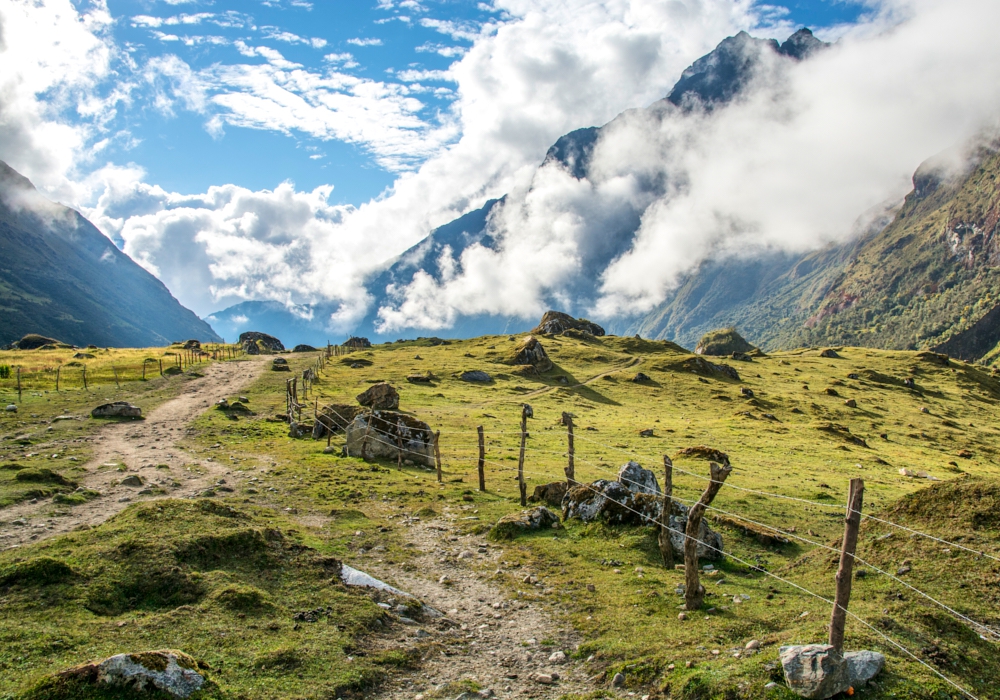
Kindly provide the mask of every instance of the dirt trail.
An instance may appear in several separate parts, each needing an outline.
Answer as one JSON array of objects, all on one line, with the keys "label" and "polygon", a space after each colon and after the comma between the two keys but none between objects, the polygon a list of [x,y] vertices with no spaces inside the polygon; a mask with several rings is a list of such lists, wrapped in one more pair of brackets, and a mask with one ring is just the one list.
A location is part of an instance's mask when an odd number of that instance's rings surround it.
[{"label": "dirt trail", "polygon": [[[419,671],[396,677],[375,696],[387,700],[403,700],[433,694],[445,684],[473,679],[484,691],[492,690],[498,698],[530,697],[549,698],[572,692],[581,693],[594,689],[580,663],[569,658],[581,640],[572,628],[555,620],[541,601],[545,582],[538,582],[538,595],[531,596],[531,600],[510,598],[495,581],[494,576],[508,576],[512,573],[495,574],[503,557],[503,546],[489,543],[482,536],[457,536],[448,520],[438,519],[409,525],[405,535],[416,552],[421,552],[408,571],[362,560],[351,564],[393,583],[431,607],[444,613],[445,617],[408,630],[411,637],[429,633],[432,651],[426,656]],[[554,673],[560,677],[552,684],[539,682]],[[548,660],[559,650],[568,656],[563,660]],[[519,568],[514,575],[522,578],[530,573]]]},{"label": "dirt trail", "polygon": [[[199,458],[182,449],[178,444],[185,436],[186,425],[222,397],[233,397],[259,375],[265,365],[264,360],[254,360],[211,364],[203,372],[205,376],[188,381],[180,395],[158,406],[141,421],[110,423],[99,430],[93,440],[94,456],[84,467],[88,472],[80,481],[80,486],[98,491],[101,495],[87,503],[71,507],[69,515],[62,517],[46,517],[53,505],[50,499],[40,499],[37,503],[25,502],[0,510],[0,548],[5,549],[36,541],[72,530],[83,525],[96,525],[138,500],[192,497],[223,479],[230,483],[222,485],[220,490],[231,489],[236,477],[229,474],[229,466],[212,458]],[[126,486],[118,483],[130,475],[137,475],[144,483],[140,486]],[[126,471],[119,471],[118,465],[124,465]]]}]

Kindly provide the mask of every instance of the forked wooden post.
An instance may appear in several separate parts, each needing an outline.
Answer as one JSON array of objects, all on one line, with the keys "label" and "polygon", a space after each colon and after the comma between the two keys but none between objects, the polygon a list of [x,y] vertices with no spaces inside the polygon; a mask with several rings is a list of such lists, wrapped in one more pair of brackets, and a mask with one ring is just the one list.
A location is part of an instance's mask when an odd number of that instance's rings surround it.
[{"label": "forked wooden post", "polygon": [[566,426],[567,430],[568,449],[567,456],[567,465],[564,470],[567,478],[567,488],[572,488],[575,484],[575,461],[574,438],[574,427],[572,414],[563,411],[562,416],[562,423]]},{"label": "forked wooden post", "polygon": [[661,514],[661,520],[658,533],[658,544],[664,566],[668,569],[674,569],[674,558],[670,535],[670,516],[672,512],[672,462],[668,456],[664,454],[664,477],[663,496]]},{"label": "forked wooden post", "polygon": [[838,651],[842,651],[845,632],[847,610],[851,594],[854,560],[858,539],[863,501],[864,485],[863,479],[855,478],[850,481],[850,485],[845,522],[845,529],[839,566],[836,576],[836,591],[830,626],[829,643]]},{"label": "forked wooden post", "polygon": [[485,492],[486,488],[485,483],[485,475],[484,471],[485,459],[485,452],[484,429],[481,425],[477,426],[478,440],[478,446],[479,454],[477,466],[480,492]]},{"label": "forked wooden post", "polygon": [[728,465],[721,466],[711,461],[710,466],[710,483],[703,493],[698,502],[690,508],[687,519],[684,550],[685,560],[685,608],[690,611],[699,609],[704,601],[705,589],[700,583],[697,551],[700,527],[705,510],[711,503],[733,468]]},{"label": "forked wooden post", "polygon": [[442,483],[442,471],[440,451],[440,431],[436,431],[434,437],[434,447],[436,467],[437,479],[438,483]]}]

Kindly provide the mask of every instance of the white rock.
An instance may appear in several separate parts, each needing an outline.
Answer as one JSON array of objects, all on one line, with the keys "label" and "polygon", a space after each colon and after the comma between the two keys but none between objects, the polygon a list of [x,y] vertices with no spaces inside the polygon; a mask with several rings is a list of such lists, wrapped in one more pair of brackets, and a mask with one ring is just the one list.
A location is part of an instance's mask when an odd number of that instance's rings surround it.
[{"label": "white rock", "polygon": [[557,651],[552,654],[548,657],[549,662],[558,663],[564,662],[566,659],[566,654],[562,651]]},{"label": "white rock", "polygon": [[[140,690],[152,687],[180,698],[185,698],[201,688],[206,679],[194,669],[196,665],[193,660],[184,653],[167,650],[137,654],[119,654],[108,658],[98,664],[98,682],[114,685],[127,685]],[[156,667],[164,664],[162,671]]]}]

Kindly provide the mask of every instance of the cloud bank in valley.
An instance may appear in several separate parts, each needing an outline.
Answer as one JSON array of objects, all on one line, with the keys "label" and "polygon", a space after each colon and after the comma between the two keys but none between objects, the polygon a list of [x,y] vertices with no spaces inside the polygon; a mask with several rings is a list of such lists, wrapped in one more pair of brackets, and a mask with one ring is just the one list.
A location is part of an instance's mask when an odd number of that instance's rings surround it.
[{"label": "cloud bank in valley", "polygon": [[[739,102],[711,113],[639,110],[664,96],[688,64],[740,29],[783,39],[795,29],[744,0],[636,0],[620,3],[497,0],[495,19],[475,28],[439,22],[441,35],[469,45],[433,48],[456,59],[444,73],[403,72],[382,82],[355,78],[347,71],[355,56],[330,52],[325,72],[300,66],[265,41],[296,42],[273,26],[236,49],[249,61],[197,70],[171,55],[140,65],[113,43],[107,31],[110,19],[103,3],[94,1],[82,15],[68,0],[44,0],[44,17],[17,0],[0,0],[5,52],[20,59],[0,63],[0,82],[15,98],[2,102],[4,122],[31,138],[0,140],[0,154],[53,196],[79,207],[135,259],[162,278],[179,300],[202,315],[244,299],[276,300],[291,305],[323,300],[342,305],[330,325],[346,331],[372,304],[363,280],[432,230],[491,197],[509,195],[490,223],[497,250],[474,245],[459,255],[445,250],[443,280],[420,275],[379,313],[386,329],[448,327],[464,314],[534,317],[551,304],[604,318],[641,312],[656,304],[677,278],[709,256],[778,249],[804,250],[849,236],[860,213],[906,194],[909,176],[923,159],[971,135],[999,113],[1000,47],[991,36],[1000,8],[987,0],[885,0],[857,26],[833,28],[839,45],[799,64],[766,60],[754,86]],[[400,176],[383,196],[355,207],[330,203],[331,187],[299,192],[291,182],[260,192],[224,183],[196,195],[163,191],[132,164],[99,164],[101,143],[130,136],[106,127],[115,110],[128,108],[142,90],[152,90],[155,108],[165,114],[190,112],[222,139],[227,128],[247,127],[356,143]],[[564,132],[605,122],[630,109],[601,132],[588,178],[579,181],[556,164],[536,169],[548,147]],[[428,118],[420,101],[432,90],[451,91],[451,109]],[[161,30],[243,21],[206,15],[193,22],[162,23]],[[42,39],[51,23],[62,40],[57,50],[46,50]],[[581,299],[581,282],[598,281],[598,297]],[[210,43],[225,39],[176,35],[174,39]],[[68,105],[86,118],[67,122]],[[297,43],[329,51],[311,38]],[[71,67],[51,78],[53,64]]]}]

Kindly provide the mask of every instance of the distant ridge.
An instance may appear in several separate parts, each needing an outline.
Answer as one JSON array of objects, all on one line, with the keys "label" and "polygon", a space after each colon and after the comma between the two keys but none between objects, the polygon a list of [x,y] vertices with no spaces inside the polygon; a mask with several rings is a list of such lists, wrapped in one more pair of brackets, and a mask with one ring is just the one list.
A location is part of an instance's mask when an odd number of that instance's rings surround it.
[{"label": "distant ridge", "polygon": [[32,332],[77,345],[92,344],[109,347],[136,347],[165,345],[172,341],[193,338],[203,341],[220,341],[212,327],[178,302],[160,281],[133,261],[79,212],[49,201],[36,190],[30,181],[0,160],[0,342],[4,346]]}]

